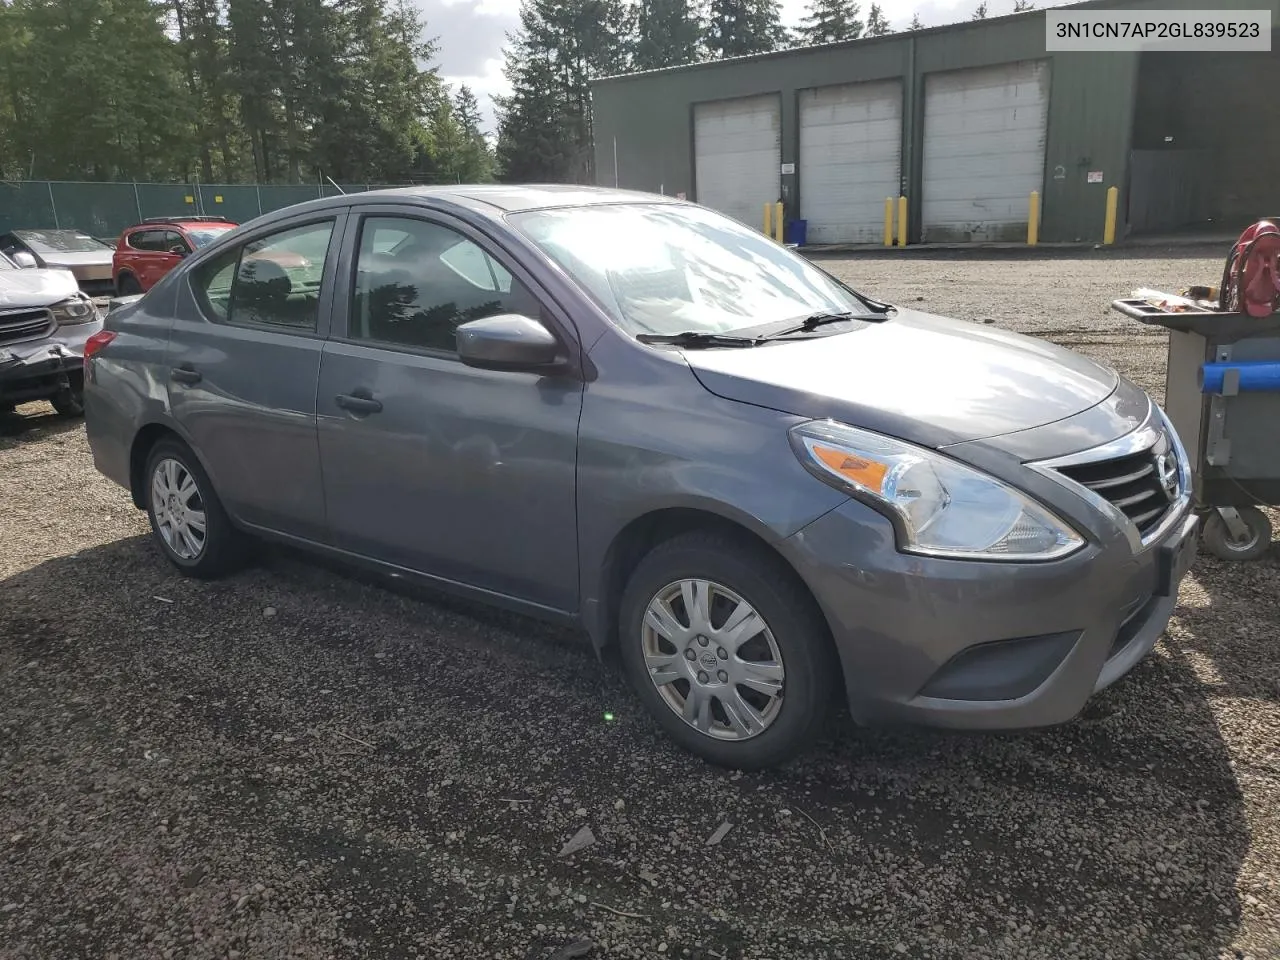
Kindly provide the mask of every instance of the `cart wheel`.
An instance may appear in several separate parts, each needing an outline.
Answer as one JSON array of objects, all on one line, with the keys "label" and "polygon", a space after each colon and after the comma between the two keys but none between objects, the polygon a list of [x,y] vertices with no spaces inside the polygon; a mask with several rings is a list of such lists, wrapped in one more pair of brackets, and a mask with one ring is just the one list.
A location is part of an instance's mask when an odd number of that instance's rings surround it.
[{"label": "cart wheel", "polygon": [[1229,561],[1242,561],[1259,559],[1267,553],[1271,546],[1272,526],[1266,514],[1254,507],[1236,507],[1241,522],[1247,527],[1247,535],[1238,539],[1234,537],[1220,512],[1215,509],[1210,512],[1204,525],[1202,540],[1209,551],[1221,559]]}]

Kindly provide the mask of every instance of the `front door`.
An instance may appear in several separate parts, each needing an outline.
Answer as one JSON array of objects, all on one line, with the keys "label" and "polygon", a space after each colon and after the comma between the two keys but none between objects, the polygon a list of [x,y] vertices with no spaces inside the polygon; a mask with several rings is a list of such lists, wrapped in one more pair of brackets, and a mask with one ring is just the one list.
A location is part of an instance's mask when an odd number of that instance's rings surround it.
[{"label": "front door", "polygon": [[181,305],[171,329],[168,376],[172,413],[191,440],[227,509],[242,522],[308,540],[323,541],[326,533],[316,422],[316,389],[329,312],[325,299],[332,285],[344,215],[332,215],[258,235],[194,268],[191,275],[191,301]]},{"label": "front door", "polygon": [[469,320],[507,312],[539,317],[544,309],[526,274],[463,225],[395,215],[366,215],[346,244],[357,265],[348,290],[335,305],[335,328],[324,350],[317,396],[319,435],[329,523],[335,546],[430,575],[556,610],[576,611],[578,582],[575,494],[577,427],[584,383],[575,376],[480,370],[463,365],[455,353],[454,328]]}]

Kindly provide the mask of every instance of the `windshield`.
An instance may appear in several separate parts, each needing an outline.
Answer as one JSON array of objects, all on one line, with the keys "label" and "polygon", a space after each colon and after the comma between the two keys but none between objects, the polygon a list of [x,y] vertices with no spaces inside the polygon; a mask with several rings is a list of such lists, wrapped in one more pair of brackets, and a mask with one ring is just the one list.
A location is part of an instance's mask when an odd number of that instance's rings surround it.
[{"label": "windshield", "polygon": [[230,224],[220,226],[204,226],[197,228],[187,228],[186,233],[197,248],[205,246],[228,231],[234,229]]},{"label": "windshield", "polygon": [[91,236],[68,230],[56,230],[54,231],[23,231],[16,234],[28,247],[39,253],[64,253],[99,252],[112,249],[109,245]]},{"label": "windshield", "polygon": [[511,215],[509,220],[589,291],[605,309],[628,333],[668,335],[687,331],[716,333],[822,313],[865,312],[867,305],[808,261],[758,233],[710,209],[692,205],[660,204],[613,204],[534,211]]}]

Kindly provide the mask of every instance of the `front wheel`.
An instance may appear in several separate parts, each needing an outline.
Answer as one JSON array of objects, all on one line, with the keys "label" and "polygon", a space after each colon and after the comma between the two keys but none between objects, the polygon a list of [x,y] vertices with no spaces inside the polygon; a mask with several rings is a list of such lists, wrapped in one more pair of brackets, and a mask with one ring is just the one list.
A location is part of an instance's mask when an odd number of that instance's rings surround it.
[{"label": "front wheel", "polygon": [[829,711],[835,665],[827,628],[811,597],[781,561],[765,552],[716,533],[689,533],[658,545],[643,559],[631,577],[623,597],[620,626],[621,655],[626,673],[640,698],[671,738],[710,763],[740,769],[758,769],[788,762],[812,745]]},{"label": "front wheel", "polygon": [[184,574],[200,578],[215,578],[231,571],[241,564],[244,553],[243,537],[231,524],[206,474],[189,448],[178,439],[166,439],[157,443],[148,456],[146,477],[147,507],[154,537],[167,558]]},{"label": "front wheel", "polygon": [[143,292],[139,281],[131,273],[122,273],[116,282],[117,296],[121,297],[139,294]]}]

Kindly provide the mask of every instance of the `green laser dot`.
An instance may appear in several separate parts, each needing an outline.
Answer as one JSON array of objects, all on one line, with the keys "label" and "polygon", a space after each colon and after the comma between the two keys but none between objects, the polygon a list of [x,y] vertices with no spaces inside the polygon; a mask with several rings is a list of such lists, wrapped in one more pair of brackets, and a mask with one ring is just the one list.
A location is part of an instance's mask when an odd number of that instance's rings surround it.
[{"label": "green laser dot", "polygon": [[611,712],[604,712],[604,720],[607,722],[612,722],[614,719],[614,714]]}]

